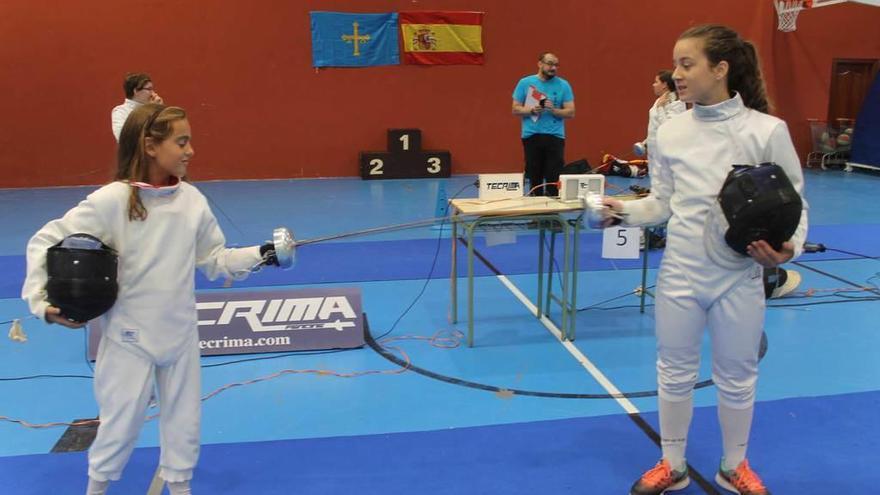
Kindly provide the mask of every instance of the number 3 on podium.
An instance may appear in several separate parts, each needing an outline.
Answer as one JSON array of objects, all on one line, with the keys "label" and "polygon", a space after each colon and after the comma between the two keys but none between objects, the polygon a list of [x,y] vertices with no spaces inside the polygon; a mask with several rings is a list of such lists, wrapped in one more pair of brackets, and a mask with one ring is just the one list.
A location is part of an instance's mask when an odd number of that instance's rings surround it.
[{"label": "number 3 on podium", "polygon": [[431,174],[438,174],[441,170],[441,159],[438,157],[432,157],[427,158],[428,167],[427,168],[427,172]]}]

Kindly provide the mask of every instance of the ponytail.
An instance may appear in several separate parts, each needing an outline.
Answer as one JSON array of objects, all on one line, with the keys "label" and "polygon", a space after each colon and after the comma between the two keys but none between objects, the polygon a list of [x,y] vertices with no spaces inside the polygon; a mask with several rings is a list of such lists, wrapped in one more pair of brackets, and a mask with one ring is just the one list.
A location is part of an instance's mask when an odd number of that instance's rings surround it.
[{"label": "ponytail", "polygon": [[750,41],[742,40],[743,64],[737,64],[737,70],[731,70],[728,75],[728,89],[739,92],[746,106],[755,110],[765,113],[769,113],[769,105],[757,51]]},{"label": "ponytail", "polygon": [[757,51],[751,42],[743,39],[734,31],[726,26],[718,25],[704,25],[691,28],[682,33],[679,39],[698,38],[704,41],[703,51],[713,67],[722,61],[727,61],[729,67],[727,78],[728,91],[739,93],[745,106],[764,113],[769,113],[770,109]]}]

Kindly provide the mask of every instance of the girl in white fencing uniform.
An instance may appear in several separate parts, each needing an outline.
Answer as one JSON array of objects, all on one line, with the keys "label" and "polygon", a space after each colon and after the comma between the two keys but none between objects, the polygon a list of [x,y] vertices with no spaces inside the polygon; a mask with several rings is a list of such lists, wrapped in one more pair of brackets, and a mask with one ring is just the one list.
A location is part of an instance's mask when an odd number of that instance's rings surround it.
[{"label": "girl in white fencing uniform", "polygon": [[757,55],[753,45],[725,26],[710,25],[691,28],[683,33],[674,47],[674,78],[681,100],[694,105],[692,109],[669,120],[658,131],[652,156],[660,171],[653,171],[651,195],[645,199],[628,202],[606,199],[610,212],[629,226],[654,225],[669,220],[667,245],[658,276],[655,311],[658,360],[659,410],[663,459],[634,483],[631,495],[657,495],[684,488],[689,482],[685,450],[693,409],[692,392],[699,373],[701,335],[707,326],[711,339],[713,379],[718,391],[718,413],[723,439],[723,455],[716,481],[726,490],[743,495],[766,495],[770,493],[749,465],[745,455],[753,415],[759,348],[765,309],[761,267],[773,267],[801,254],[807,226],[806,201],[795,234],[777,252],[764,240],[751,243],[742,262],[734,266],[715,263],[704,240],[704,231],[713,233],[711,212],[731,165],[774,162],[782,167],[801,196],[804,181],[799,161],[784,121],[770,115]]},{"label": "girl in white fencing uniform", "polygon": [[160,474],[173,494],[190,494],[189,483],[200,449],[200,360],[194,287],[194,270],[197,266],[209,277],[243,278],[261,261],[277,264],[277,260],[269,259],[267,247],[225,248],[225,239],[202,193],[183,179],[194,151],[190,141],[190,127],[183,109],[147,103],[132,111],[121,131],[116,181],[95,191],[61,218],[48,223],[30,239],[27,250],[28,270],[22,293],[34,314],[48,321],[74,328],[81,327],[47,301],[46,250],[71,234],[84,233],[94,236],[119,253],[118,294],[115,305],[103,316],[103,332],[95,368],[94,389],[101,421],[96,438],[89,451],[89,495],[103,495],[110,481],[118,480],[131,453],[144,422],[151,394],[156,390],[160,408],[161,457]]}]

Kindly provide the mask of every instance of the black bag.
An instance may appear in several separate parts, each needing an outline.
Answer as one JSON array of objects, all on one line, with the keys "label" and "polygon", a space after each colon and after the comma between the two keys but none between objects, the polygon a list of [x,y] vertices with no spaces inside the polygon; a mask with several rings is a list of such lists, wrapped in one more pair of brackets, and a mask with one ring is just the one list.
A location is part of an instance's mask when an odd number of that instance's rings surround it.
[{"label": "black bag", "polygon": [[592,169],[586,159],[580,159],[569,163],[564,166],[561,174],[573,174],[577,175],[586,174]]}]

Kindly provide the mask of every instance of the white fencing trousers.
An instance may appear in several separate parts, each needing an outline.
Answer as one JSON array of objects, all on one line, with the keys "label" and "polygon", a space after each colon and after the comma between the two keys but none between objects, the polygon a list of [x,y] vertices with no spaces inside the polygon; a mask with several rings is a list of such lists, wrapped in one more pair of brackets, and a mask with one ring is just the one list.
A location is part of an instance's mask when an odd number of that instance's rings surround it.
[{"label": "white fencing trousers", "polygon": [[98,481],[118,480],[131,454],[145,419],[149,401],[155,386],[160,407],[160,477],[169,483],[190,480],[199,455],[200,445],[200,416],[201,412],[200,355],[195,333],[179,358],[168,366],[159,366],[108,338],[102,338],[95,367],[94,388],[101,421],[96,438],[89,450],[89,476]]},{"label": "white fencing trousers", "polygon": [[741,278],[728,290],[712,300],[691,283],[683,271],[674,266],[666,266],[659,277],[655,305],[657,347],[657,365],[659,394],[663,399],[674,402],[690,399],[699,373],[702,334],[705,328],[709,329],[712,353],[712,377],[718,391],[719,404],[735,409],[749,408],[754,402],[758,370],[758,352],[764,323],[765,301],[760,270],[749,270],[749,274],[731,272],[731,276]]}]

